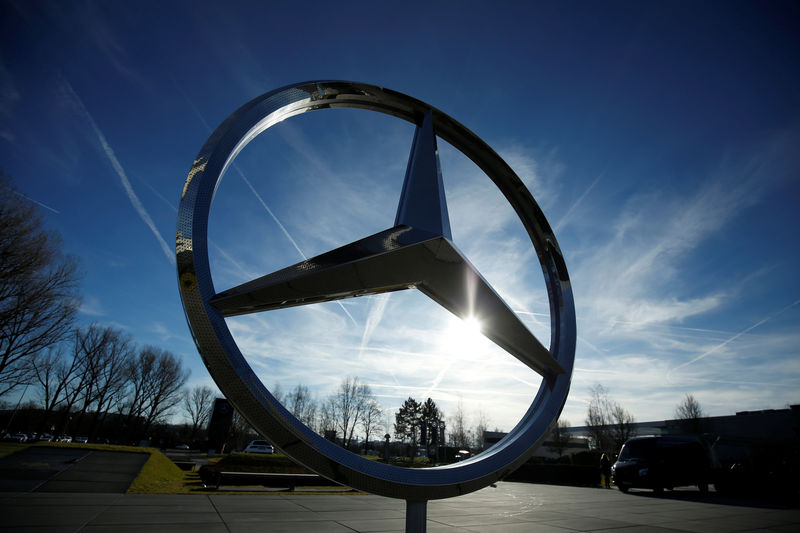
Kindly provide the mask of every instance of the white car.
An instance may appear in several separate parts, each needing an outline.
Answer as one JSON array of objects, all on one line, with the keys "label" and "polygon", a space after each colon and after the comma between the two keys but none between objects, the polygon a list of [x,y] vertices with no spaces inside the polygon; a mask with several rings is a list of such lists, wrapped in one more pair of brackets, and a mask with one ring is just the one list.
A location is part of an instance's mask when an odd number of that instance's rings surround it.
[{"label": "white car", "polygon": [[270,454],[274,454],[274,447],[269,442],[262,440],[254,440],[244,449],[244,453],[253,453]]}]

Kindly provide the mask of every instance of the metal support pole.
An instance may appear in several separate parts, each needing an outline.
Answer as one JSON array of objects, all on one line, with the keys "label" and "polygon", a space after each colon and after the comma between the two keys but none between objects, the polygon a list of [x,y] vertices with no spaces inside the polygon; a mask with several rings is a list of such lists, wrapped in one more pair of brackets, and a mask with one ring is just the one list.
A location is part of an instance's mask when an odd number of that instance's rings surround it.
[{"label": "metal support pole", "polygon": [[426,533],[427,505],[427,501],[419,501],[407,500],[406,515],[406,524],[405,533]]}]

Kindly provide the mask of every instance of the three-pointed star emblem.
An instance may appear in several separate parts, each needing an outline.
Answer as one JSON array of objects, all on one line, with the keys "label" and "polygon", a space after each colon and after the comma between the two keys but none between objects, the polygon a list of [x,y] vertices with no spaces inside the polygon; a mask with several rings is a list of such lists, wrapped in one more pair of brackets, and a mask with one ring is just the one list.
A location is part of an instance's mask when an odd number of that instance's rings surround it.
[{"label": "three-pointed star emblem", "polygon": [[394,226],[388,229],[217,294],[209,302],[226,317],[352,297],[416,288],[460,318],[476,318],[484,335],[545,378],[551,378],[565,372],[562,366],[528,329],[453,243],[440,167],[432,114],[430,110],[416,129]]}]

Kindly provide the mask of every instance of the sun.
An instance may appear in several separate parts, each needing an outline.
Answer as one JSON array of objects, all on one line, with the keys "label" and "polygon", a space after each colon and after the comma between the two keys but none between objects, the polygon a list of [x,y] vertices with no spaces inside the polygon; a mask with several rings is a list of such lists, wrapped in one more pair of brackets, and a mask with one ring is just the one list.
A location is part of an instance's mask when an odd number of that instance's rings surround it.
[{"label": "sun", "polygon": [[462,319],[451,315],[448,325],[442,334],[441,343],[443,350],[447,353],[460,358],[468,358],[471,354],[475,353],[477,348],[484,346],[487,340],[482,331],[482,324],[476,317],[469,317]]}]

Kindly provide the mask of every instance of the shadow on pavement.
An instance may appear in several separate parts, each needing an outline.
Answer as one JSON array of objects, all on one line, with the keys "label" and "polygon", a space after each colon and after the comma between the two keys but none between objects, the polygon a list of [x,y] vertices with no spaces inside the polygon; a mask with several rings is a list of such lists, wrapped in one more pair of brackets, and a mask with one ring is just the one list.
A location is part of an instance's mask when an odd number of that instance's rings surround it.
[{"label": "shadow on pavement", "polygon": [[773,509],[789,509],[800,508],[800,499],[797,493],[789,493],[773,491],[765,491],[759,494],[753,493],[724,494],[711,490],[707,493],[703,493],[696,489],[686,488],[678,488],[674,490],[665,490],[660,494],[648,489],[630,489],[628,495],[634,497],[660,499],[678,501],[687,501],[745,507],[753,507]]},{"label": "shadow on pavement", "polygon": [[146,453],[101,451],[76,448],[63,448],[40,446],[33,446],[0,459],[0,492],[69,492],[124,493],[150,456]]}]

